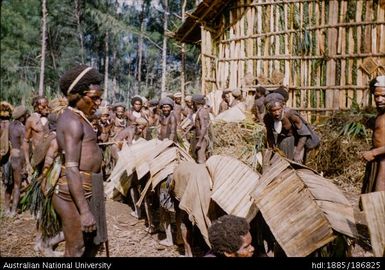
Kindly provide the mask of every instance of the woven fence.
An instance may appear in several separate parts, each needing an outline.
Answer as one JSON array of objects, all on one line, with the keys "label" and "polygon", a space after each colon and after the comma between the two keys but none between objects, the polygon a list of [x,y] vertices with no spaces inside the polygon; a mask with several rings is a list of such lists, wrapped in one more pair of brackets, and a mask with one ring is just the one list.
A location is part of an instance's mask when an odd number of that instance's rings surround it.
[{"label": "woven fence", "polygon": [[206,93],[216,90],[242,88],[246,91],[254,87],[258,78],[258,84],[270,89],[283,85],[288,88],[290,96],[287,105],[309,114],[315,112],[322,114],[326,112],[350,108],[355,104],[365,106],[372,102],[368,89],[369,81],[376,76],[385,73],[385,1],[344,0],[331,0],[327,1],[303,0],[272,1],[268,0],[234,0],[217,16],[215,21],[201,26],[202,91]]}]

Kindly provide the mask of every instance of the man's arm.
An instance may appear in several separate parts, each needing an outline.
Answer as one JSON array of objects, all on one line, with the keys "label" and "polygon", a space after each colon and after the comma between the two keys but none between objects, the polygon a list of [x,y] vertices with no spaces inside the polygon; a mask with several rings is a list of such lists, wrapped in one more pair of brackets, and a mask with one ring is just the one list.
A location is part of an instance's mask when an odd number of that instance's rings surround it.
[{"label": "man's arm", "polygon": [[33,169],[31,165],[30,158],[30,153],[29,151],[30,147],[29,143],[32,137],[33,124],[32,117],[29,117],[26,122],[25,129],[25,133],[22,146],[23,151],[25,160],[26,162],[26,168],[29,175],[30,173],[30,176],[33,172]]},{"label": "man's arm", "polygon": [[82,125],[79,121],[72,120],[66,125],[66,129],[63,130],[64,142],[65,159],[66,173],[67,178],[68,182],[68,187],[74,202],[80,214],[81,225],[83,231],[88,232],[95,230],[95,220],[93,215],[90,211],[87,201],[84,195],[79,167],[81,155],[81,150],[83,131]]},{"label": "man's arm", "polygon": [[383,146],[381,147],[375,148],[368,151],[363,152],[363,154],[362,155],[365,160],[370,161],[374,160],[377,156],[384,154],[385,154],[385,146]]},{"label": "man's arm", "polygon": [[170,116],[170,130],[171,130],[169,139],[173,141],[176,141],[177,124],[176,118],[174,114],[171,113]]},{"label": "man's arm", "polygon": [[203,108],[203,109],[200,110],[199,115],[199,120],[201,129],[197,144],[197,149],[199,149],[200,148],[203,141],[207,132],[208,132],[208,128],[210,119],[209,118],[209,114],[207,110]]},{"label": "man's arm", "polygon": [[[302,163],[303,161],[303,157],[305,144],[307,139],[307,136],[303,134],[298,134],[298,131],[297,133],[299,137],[297,145],[295,146],[294,153],[294,161],[297,162]],[[294,114],[293,114],[288,118],[290,118],[290,122],[294,124],[297,129],[298,130],[299,130],[303,129],[304,125],[304,124],[301,118],[298,116]]]},{"label": "man's arm", "polygon": [[272,128],[271,130],[271,125],[269,124],[270,120],[268,115],[265,115],[263,119],[263,122],[265,126],[266,130],[266,136],[267,140],[268,148],[274,148],[275,144],[275,140],[274,136]]}]

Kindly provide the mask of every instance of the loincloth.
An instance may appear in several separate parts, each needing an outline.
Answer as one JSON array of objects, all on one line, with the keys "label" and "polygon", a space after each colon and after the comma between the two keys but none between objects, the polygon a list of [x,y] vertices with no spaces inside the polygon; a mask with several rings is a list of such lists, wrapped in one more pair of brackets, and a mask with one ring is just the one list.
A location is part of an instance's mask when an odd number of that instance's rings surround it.
[{"label": "loincloth", "polygon": [[11,149],[10,155],[10,159],[12,167],[13,170],[17,170],[20,171],[21,174],[25,173],[25,170],[24,165],[25,161],[23,153],[20,149]]},{"label": "loincloth", "polygon": [[[91,213],[92,213],[95,219],[97,229],[93,241],[95,245],[99,245],[101,243],[106,242],[108,238],[107,233],[107,228],[105,206],[104,190],[103,179],[103,173],[96,173],[82,172],[81,170],[82,182],[82,186],[84,191],[84,195],[89,205]],[[59,179],[55,189],[55,195],[60,198],[66,201],[73,201],[69,190],[66,176],[62,175]]]},{"label": "loincloth", "polygon": [[373,192],[375,191],[377,175],[378,173],[379,162],[376,158],[375,160],[367,162],[365,172],[361,194],[363,194]]},{"label": "loincloth", "polygon": [[172,180],[172,175],[169,175],[166,180],[163,180],[160,185],[159,192],[159,198],[160,206],[165,209],[171,212],[175,212],[174,203],[174,201],[170,193],[170,187]]}]

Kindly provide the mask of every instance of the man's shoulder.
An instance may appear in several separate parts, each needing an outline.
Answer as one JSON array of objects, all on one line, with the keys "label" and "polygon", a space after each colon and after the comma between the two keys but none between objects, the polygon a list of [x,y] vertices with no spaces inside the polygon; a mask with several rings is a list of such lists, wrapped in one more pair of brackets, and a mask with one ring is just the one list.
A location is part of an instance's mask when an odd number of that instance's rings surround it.
[{"label": "man's shoulder", "polygon": [[67,109],[60,115],[57,124],[57,128],[60,129],[69,129],[69,128],[82,125],[81,118],[80,116],[73,112]]}]

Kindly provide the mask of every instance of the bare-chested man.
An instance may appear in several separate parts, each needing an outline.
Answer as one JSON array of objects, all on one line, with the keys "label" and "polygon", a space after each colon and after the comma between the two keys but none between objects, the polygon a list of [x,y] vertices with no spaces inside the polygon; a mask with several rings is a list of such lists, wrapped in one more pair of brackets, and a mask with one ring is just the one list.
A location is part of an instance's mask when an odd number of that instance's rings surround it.
[{"label": "bare-chested man", "polygon": [[239,89],[234,89],[231,93],[234,98],[231,104],[230,103],[230,107],[233,107],[237,105],[243,101],[242,91]]},{"label": "bare-chested man", "polygon": [[255,121],[258,122],[262,123],[266,111],[264,103],[265,100],[266,90],[264,87],[259,86],[258,88],[257,86],[255,93],[255,97],[254,104],[252,108],[252,113],[253,113],[255,117]]},{"label": "bare-chested man", "polygon": [[64,256],[70,256],[74,257],[95,255],[97,246],[107,241],[107,236],[103,182],[103,177],[101,172],[102,154],[97,144],[97,136],[88,118],[94,114],[101,102],[102,91],[101,86],[102,76],[96,69],[83,65],[78,65],[65,73],[60,79],[60,89],[68,99],[69,106],[61,115],[57,124],[57,139],[59,147],[64,156],[64,166],[53,196],[53,204],[62,222],[65,241],[65,251]]},{"label": "bare-chested man", "polygon": [[109,139],[110,132],[112,127],[112,124],[110,120],[110,116],[109,111],[107,107],[102,107],[104,108],[100,108],[100,117],[98,121],[98,125],[100,129],[100,133],[98,137],[98,141],[104,143],[108,141]]},{"label": "bare-chested man", "polygon": [[176,132],[177,126],[176,118],[174,114],[170,112],[172,112],[174,105],[174,101],[168,97],[164,97],[166,98],[162,98],[159,102],[159,105],[162,113],[161,114],[159,124],[160,122],[160,131],[158,137],[161,141],[162,140],[167,138],[173,141],[177,140]]},{"label": "bare-chested man", "polygon": [[149,140],[157,137],[157,127],[159,123],[160,113],[159,104],[159,100],[157,99],[153,99],[149,101],[149,109],[150,115],[148,121],[148,126],[147,130],[146,139]]},{"label": "bare-chested man", "polygon": [[222,96],[222,100],[219,106],[219,113],[220,113],[229,109],[230,108],[231,92],[229,91],[223,91]]},{"label": "bare-chested man", "polygon": [[[10,160],[12,168],[13,174],[13,185],[9,186],[6,186],[5,197],[5,211],[6,215],[15,216],[20,197],[20,189],[22,181],[24,174],[24,158],[22,150],[22,146],[24,138],[25,132],[25,126],[24,126],[26,119],[27,111],[24,106],[17,106],[14,110],[12,116],[14,120],[10,123],[9,128],[9,135],[10,141],[12,146],[10,152]],[[10,207],[10,202],[12,198],[12,207]]]},{"label": "bare-chested man", "polygon": [[0,162],[1,166],[3,183],[4,183],[6,187],[13,185],[11,164],[9,158],[10,153],[9,132],[10,119],[13,111],[13,106],[7,102],[3,101],[0,104]]},{"label": "bare-chested man", "polygon": [[[169,175],[166,180],[162,181],[159,188],[160,212],[161,220],[166,233],[166,239],[160,240],[160,244],[167,246],[171,246],[173,245],[171,229],[171,218],[170,213],[174,211],[174,204],[172,199],[169,193],[169,186],[173,176]],[[161,110],[161,114],[159,122],[160,126],[158,137],[159,140],[169,139],[176,142],[177,138],[177,124],[175,115],[172,111],[174,106],[174,101],[168,97],[163,97],[159,102],[159,106]]]},{"label": "bare-chested man", "polygon": [[138,118],[142,118],[140,117],[146,118],[143,114],[142,109],[143,105],[143,101],[141,97],[137,96],[134,96],[131,101],[131,105],[132,105],[131,109],[126,112],[126,115],[130,124],[135,124],[135,120]]},{"label": "bare-chested man", "polygon": [[[49,109],[48,102],[47,98],[40,96],[33,98],[32,104],[34,109],[34,113],[27,119],[25,126],[25,136],[23,144],[24,157],[26,162],[26,167],[28,174],[32,174],[34,170],[43,161],[50,142],[50,139],[46,136],[49,132],[48,121],[47,117],[49,113]],[[30,149],[29,142],[33,143],[32,144],[32,158],[30,158],[30,154],[29,149]]]},{"label": "bare-chested man", "polygon": [[118,133],[113,141],[117,142],[115,144],[111,146],[112,152],[112,156],[117,160],[119,156],[118,157],[118,153],[122,148],[124,141],[128,145],[132,145],[137,139],[145,137],[143,133],[144,129],[147,127],[148,123],[146,119],[142,118],[138,118],[134,121],[136,121],[134,125],[130,125],[126,128]]},{"label": "bare-chested man", "polygon": [[294,110],[289,108],[285,108],[285,99],[281,94],[273,93],[266,96],[265,100],[265,104],[267,112],[264,118],[264,122],[267,132],[267,140],[269,148],[278,148],[285,154],[287,158],[299,163],[304,163],[306,156],[306,149],[305,145],[308,138],[311,137],[311,131],[299,114],[299,113]]},{"label": "bare-chested man", "polygon": [[378,112],[374,122],[372,139],[373,147],[372,149],[363,153],[363,157],[368,161],[366,169],[365,176],[362,189],[362,193],[368,193],[378,191],[385,191],[385,76],[379,76],[372,81],[370,86],[370,90],[374,97],[374,100],[376,104],[377,112]]},{"label": "bare-chested man", "polygon": [[[131,145],[136,142],[140,138],[144,138],[145,136],[144,131],[148,124],[147,120],[143,118],[137,118],[134,125],[130,125],[126,128],[117,134],[114,140],[116,143],[111,146],[112,157],[116,160],[119,158],[118,152],[121,150],[124,143],[127,143],[127,145]],[[139,183],[137,178],[131,180],[131,187],[129,188],[130,194],[135,210],[131,215],[138,219],[141,218],[141,209],[136,204],[139,199]]]},{"label": "bare-chested man", "polygon": [[195,94],[192,98],[194,106],[196,113],[195,121],[196,141],[195,151],[196,155],[196,159],[197,163],[205,163],[207,158],[206,154],[207,155],[206,151],[209,144],[209,130],[210,120],[209,109],[205,105],[205,97],[199,94]]},{"label": "bare-chested man", "polygon": [[113,116],[112,121],[112,125],[110,134],[110,138],[114,138],[119,132],[126,128],[128,124],[127,121],[126,113],[126,109],[125,105],[121,103],[118,103],[113,106],[113,111],[115,115]]},{"label": "bare-chested man", "polygon": [[180,123],[182,118],[182,103],[181,105],[182,99],[182,93],[180,92],[178,92],[173,95],[174,103],[173,112],[175,116],[177,123],[177,127]]}]

